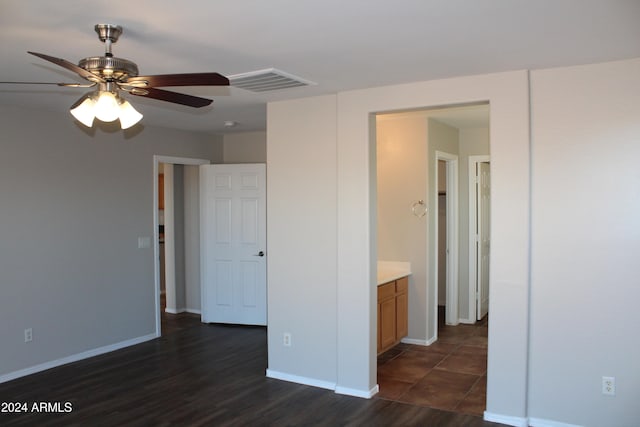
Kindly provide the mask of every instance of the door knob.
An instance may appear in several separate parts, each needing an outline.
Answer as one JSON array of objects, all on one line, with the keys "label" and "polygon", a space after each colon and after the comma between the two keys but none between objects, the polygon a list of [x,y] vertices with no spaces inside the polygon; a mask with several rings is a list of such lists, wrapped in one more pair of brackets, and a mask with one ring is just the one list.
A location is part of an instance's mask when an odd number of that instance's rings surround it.
[{"label": "door knob", "polygon": [[254,256],[264,257],[262,256],[264,256],[264,252],[263,251],[259,251],[258,254],[254,254]]}]

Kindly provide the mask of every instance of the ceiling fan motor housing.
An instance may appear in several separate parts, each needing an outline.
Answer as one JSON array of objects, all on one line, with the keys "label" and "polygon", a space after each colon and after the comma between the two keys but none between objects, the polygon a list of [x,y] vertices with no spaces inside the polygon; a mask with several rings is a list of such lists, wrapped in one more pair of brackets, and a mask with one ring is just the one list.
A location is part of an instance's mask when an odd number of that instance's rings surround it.
[{"label": "ceiling fan motor housing", "polygon": [[107,80],[119,80],[126,77],[133,77],[138,76],[138,68],[136,64],[126,59],[106,56],[101,56],[97,57],[90,57],[80,60],[78,66]]}]

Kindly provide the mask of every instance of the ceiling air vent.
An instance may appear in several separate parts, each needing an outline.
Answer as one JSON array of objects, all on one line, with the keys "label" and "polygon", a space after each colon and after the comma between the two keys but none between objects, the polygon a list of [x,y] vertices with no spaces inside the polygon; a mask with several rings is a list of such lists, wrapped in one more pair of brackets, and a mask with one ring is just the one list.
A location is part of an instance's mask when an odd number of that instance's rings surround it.
[{"label": "ceiling air vent", "polygon": [[304,86],[315,85],[315,83],[273,68],[266,69],[228,76],[231,86],[255,92],[264,92]]}]

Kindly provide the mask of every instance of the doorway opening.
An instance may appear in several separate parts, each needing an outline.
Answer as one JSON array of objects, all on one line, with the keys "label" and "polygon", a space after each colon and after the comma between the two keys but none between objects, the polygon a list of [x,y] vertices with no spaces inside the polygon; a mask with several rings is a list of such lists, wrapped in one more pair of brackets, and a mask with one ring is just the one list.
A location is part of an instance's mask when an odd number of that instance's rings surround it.
[{"label": "doorway opening", "polygon": [[446,296],[447,298],[446,286],[447,282],[446,277],[447,270],[446,261],[446,256],[448,251],[447,244],[447,228],[446,217],[447,213],[446,170],[446,164],[444,160],[438,160],[438,187],[438,201],[437,218],[438,224],[437,228],[438,236],[438,258],[437,269],[438,297],[437,301],[438,305],[438,315],[439,319],[444,316],[446,308]]},{"label": "doorway opening", "polygon": [[[468,178],[467,158],[476,155],[489,155],[489,105],[476,105],[376,115],[377,191],[377,246],[378,260],[410,261],[408,333],[397,346],[377,356],[379,397],[479,415],[483,414],[486,403],[486,372],[488,348],[488,325],[476,322],[469,314],[470,307],[476,307],[474,279],[469,274],[467,261],[470,244],[468,228],[470,214]],[[464,381],[464,389],[448,400],[432,391],[431,382],[435,384],[447,377],[451,382]],[[426,215],[420,218],[407,214],[413,200],[426,200]]]},{"label": "doorway opening", "polygon": [[[154,189],[153,199],[154,211],[154,244],[155,302],[156,336],[161,336],[165,316],[187,312],[199,316],[200,312],[200,288],[199,207],[199,190],[198,165],[209,164],[210,160],[162,156],[155,155],[153,159]],[[160,196],[160,187],[163,191]]]}]

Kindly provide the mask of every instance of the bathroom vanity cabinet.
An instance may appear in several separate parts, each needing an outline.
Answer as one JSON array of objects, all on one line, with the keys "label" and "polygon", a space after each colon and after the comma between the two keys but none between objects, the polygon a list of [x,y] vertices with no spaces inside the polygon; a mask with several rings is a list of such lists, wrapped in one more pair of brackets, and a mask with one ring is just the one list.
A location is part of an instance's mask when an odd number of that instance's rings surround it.
[{"label": "bathroom vanity cabinet", "polygon": [[408,275],[379,285],[377,289],[378,301],[378,329],[377,352],[379,354],[398,344],[403,337],[407,336],[408,332]]}]

